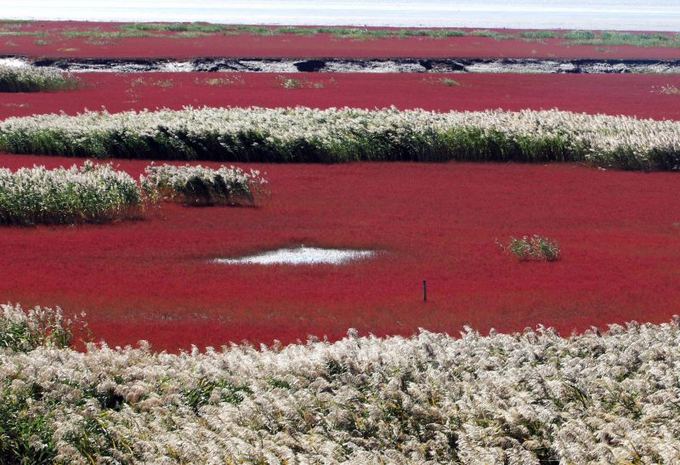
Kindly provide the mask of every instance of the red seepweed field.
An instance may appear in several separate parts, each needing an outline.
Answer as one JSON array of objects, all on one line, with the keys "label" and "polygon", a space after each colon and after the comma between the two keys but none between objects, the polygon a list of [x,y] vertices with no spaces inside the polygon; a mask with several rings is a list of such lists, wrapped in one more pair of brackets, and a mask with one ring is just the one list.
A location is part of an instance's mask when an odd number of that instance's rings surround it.
[{"label": "red seepweed field", "polygon": [[[401,109],[422,108],[434,111],[503,109],[514,111],[524,109],[558,109],[567,111],[635,116],[641,118],[680,119],[680,94],[666,93],[666,89],[680,88],[680,75],[595,75],[443,74],[429,75],[414,73],[365,74],[361,73],[301,73],[289,74],[267,73],[133,73],[127,74],[88,73],[79,75],[83,87],[73,91],[45,93],[17,93],[3,95],[0,104],[0,118],[65,111],[69,114],[105,108],[112,112],[169,107],[178,109],[186,105],[199,106],[259,106],[263,107],[302,106],[321,108],[350,106],[369,109],[395,106]],[[284,79],[295,79],[300,88],[284,88]]]},{"label": "red seepweed field", "polygon": [[[172,350],[246,340],[253,342],[294,341],[312,335],[339,338],[351,327],[378,335],[414,333],[418,327],[454,333],[466,325],[482,330],[513,331],[540,324],[554,326],[564,333],[634,319],[661,323],[680,311],[680,184],[677,173],[647,173],[597,169],[573,164],[356,163],[340,165],[251,165],[265,172],[271,193],[257,208],[193,208],[167,203],[146,213],[145,219],[103,225],[3,227],[0,236],[0,296],[5,301],[63,307],[68,314],[84,312],[95,336],[114,345],[149,340],[155,348]],[[70,114],[106,107],[109,111],[184,106],[276,106],[425,108],[434,111],[532,108],[626,115],[658,119],[680,119],[679,75],[355,74],[136,73],[132,74],[84,73],[80,89],[65,92],[0,94],[0,118],[64,111]],[[0,53],[36,57],[170,57],[227,56],[250,57],[450,57],[679,58],[678,48],[568,46],[556,39],[537,41],[476,37],[349,40],[326,36],[211,35],[197,38],[148,37],[95,42],[83,37],[62,37],[59,31],[95,28],[104,33],[116,25],[72,23],[36,23],[24,26],[27,32],[49,29],[53,40],[39,44],[33,34],[0,39]],[[380,250],[376,258],[343,266],[234,266],[213,264],[209,260],[299,244]],[[558,241],[563,258],[555,263],[521,262],[501,250],[497,242],[534,232]],[[55,167],[84,161],[70,158],[0,154],[0,165],[14,169],[39,164]],[[149,161],[113,160],[123,169],[138,177]],[[282,79],[299,79],[300,86],[285,88]],[[428,302],[422,302],[422,280],[428,281]]]},{"label": "red seepweed field", "polygon": [[[168,203],[139,221],[69,227],[4,228],[2,238],[0,293],[8,300],[31,305],[61,305],[68,311],[86,309],[93,334],[114,344],[130,344],[145,338],[158,349],[188,348],[190,344],[215,345],[247,339],[253,342],[292,341],[314,335],[338,338],[350,327],[377,334],[411,334],[419,327],[454,333],[467,324],[479,329],[518,330],[538,324],[552,325],[564,332],[633,319],[661,322],[680,310],[680,213],[675,202],[678,192],[677,174],[605,171],[573,165],[356,163],[343,165],[258,165],[269,177],[271,196],[258,208],[192,208]],[[211,264],[208,260],[297,244],[375,249],[382,252],[377,258],[344,266],[235,266]],[[522,263],[502,252],[496,243],[517,235],[539,233],[559,241],[564,257],[555,263]],[[65,158],[2,155],[3,164],[12,168],[39,163],[54,167],[75,162]],[[137,176],[148,162],[120,161],[120,167]],[[421,280],[428,280],[429,302],[422,303]]]}]

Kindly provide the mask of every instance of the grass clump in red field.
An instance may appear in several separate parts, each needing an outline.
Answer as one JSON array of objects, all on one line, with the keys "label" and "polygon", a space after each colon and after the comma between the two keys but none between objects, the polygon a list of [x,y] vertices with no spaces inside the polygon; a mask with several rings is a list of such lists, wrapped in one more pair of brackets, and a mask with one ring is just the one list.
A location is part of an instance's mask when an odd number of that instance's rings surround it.
[{"label": "grass clump in red field", "polygon": [[278,86],[286,90],[303,89],[324,89],[328,85],[334,85],[338,82],[333,77],[329,79],[321,81],[319,80],[300,79],[291,77],[281,76],[277,76],[277,82]]},{"label": "grass clump in red field", "polygon": [[32,168],[22,168],[14,172],[8,169],[0,169],[0,224],[9,224],[30,225],[40,223],[60,223],[103,222],[135,216],[142,208],[143,198],[140,190],[134,179],[125,172],[114,170],[111,165],[95,165],[89,161],[79,167],[75,165],[70,168],[60,168],[48,170],[43,166],[36,166]]},{"label": "grass clump in red field", "polygon": [[550,262],[559,260],[561,253],[558,243],[546,237],[535,234],[530,236],[526,235],[520,238],[511,238],[507,246],[501,244],[502,249],[516,257],[521,261],[546,261]]},{"label": "grass clump in red field", "polygon": [[256,171],[247,172],[235,167],[214,169],[197,166],[178,167],[167,165],[147,167],[138,184],[127,172],[114,170],[110,164],[97,165],[86,161],[82,166],[49,170],[42,166],[18,169],[15,173],[8,169],[0,169],[0,224],[21,225],[46,224],[69,224],[89,222],[106,222],[139,216],[147,205],[162,200],[183,201],[188,205],[255,205],[255,195],[263,192],[263,186],[267,181]]},{"label": "grass clump in red field", "polygon": [[145,175],[141,178],[141,183],[145,191],[153,197],[174,201],[180,201],[193,206],[230,205],[254,205],[256,195],[263,192],[263,187],[267,182],[257,170],[245,171],[239,168],[222,166],[217,169],[213,169],[199,165],[195,166],[151,165],[145,169]]},{"label": "grass clump in red field", "polygon": [[0,92],[35,92],[54,91],[74,89],[78,86],[78,81],[75,77],[56,68],[44,67],[40,68],[28,66],[21,66],[19,67],[0,65]]},{"label": "grass clump in red field", "polygon": [[680,96],[680,87],[671,85],[664,85],[666,86],[662,86],[653,88],[653,91],[660,94],[676,96]]},{"label": "grass clump in red field", "polygon": [[75,341],[76,334],[86,333],[87,324],[82,320],[83,315],[73,318],[65,318],[60,308],[47,308],[37,307],[27,310],[22,309],[21,306],[0,305],[0,350],[8,350],[14,352],[29,352],[39,347],[69,348]]}]

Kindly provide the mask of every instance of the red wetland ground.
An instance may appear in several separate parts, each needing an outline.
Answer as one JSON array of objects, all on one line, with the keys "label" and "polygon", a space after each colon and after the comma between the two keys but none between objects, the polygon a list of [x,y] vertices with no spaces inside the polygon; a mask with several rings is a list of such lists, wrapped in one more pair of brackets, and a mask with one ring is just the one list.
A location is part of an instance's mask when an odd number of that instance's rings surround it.
[{"label": "red wetland ground", "polygon": [[[513,331],[540,324],[554,326],[563,333],[630,320],[662,322],[680,311],[680,184],[677,173],[649,173],[603,170],[570,164],[545,165],[449,163],[444,164],[356,163],[340,165],[247,165],[266,171],[271,195],[257,208],[190,208],[170,203],[148,213],[145,219],[106,225],[3,227],[0,236],[0,295],[5,302],[63,307],[68,314],[85,310],[95,336],[114,345],[149,340],[155,348],[172,350],[244,340],[253,342],[294,341],[312,335],[339,338],[352,326],[364,333],[410,335],[420,327],[454,334],[465,325],[485,330]],[[605,75],[241,74],[90,74],[81,75],[81,89],[62,93],[5,94],[0,97],[0,118],[63,111],[70,114],[105,107],[111,111],[191,105],[227,106],[396,107],[438,110],[550,109],[680,120],[680,78],[676,75]],[[536,42],[475,38],[344,41],[327,36],[315,37],[245,35],[183,39],[163,38],[127,39],[95,45],[82,38],[38,42],[31,35],[0,39],[0,55],[117,57],[274,56],[429,56],[678,58],[678,49],[570,47],[550,41]],[[209,260],[298,244],[381,250],[376,258],[343,266],[232,266],[212,264]],[[556,263],[522,263],[502,252],[496,242],[534,232],[558,241],[564,255]],[[12,168],[42,164],[51,167],[83,162],[71,158],[0,154],[0,165]],[[137,177],[149,161],[115,160],[116,164]],[[32,23],[25,28],[84,28],[93,24]],[[284,89],[283,79],[300,79],[300,88]],[[428,281],[429,302],[422,302],[421,280]],[[443,78],[457,81],[447,86]]]},{"label": "red wetland ground", "polygon": [[[141,221],[71,227],[4,228],[0,240],[0,293],[5,301],[61,306],[70,311],[85,309],[94,334],[116,345],[147,339],[158,349],[188,348],[190,344],[215,345],[246,339],[256,342],[293,341],[311,334],[340,338],[349,327],[377,334],[411,334],[419,328],[455,333],[465,324],[484,331],[492,327],[507,332],[542,323],[565,332],[634,319],[660,323],[680,311],[680,210],[676,200],[680,191],[677,174],[606,171],[573,165],[356,163],[341,165],[257,165],[270,179],[271,196],[258,208],[191,208],[167,203]],[[233,266],[210,264],[209,260],[297,244],[382,250],[378,258],[345,266]],[[521,263],[501,251],[495,241],[533,232],[558,240],[564,254],[556,263]],[[1,155],[3,165],[15,168],[36,163],[57,166],[75,162],[66,158]],[[145,167],[145,161],[119,161],[121,167],[136,175]],[[429,302],[422,303],[421,280],[428,280]]]},{"label": "red wetland ground", "polygon": [[[321,108],[346,106],[368,108],[396,106],[401,109],[420,108],[436,111],[502,109],[509,110],[557,108],[568,111],[636,116],[641,118],[680,119],[680,75],[627,74],[623,75],[477,74],[426,74],[298,73],[292,74],[254,73],[87,73],[79,75],[83,83],[79,90],[64,92],[3,94],[0,103],[0,118],[64,111],[70,114],[106,107],[110,111],[153,109],[161,107],[180,108],[185,105],[202,106],[253,106],[274,107],[298,105]],[[300,88],[284,88],[285,79],[297,79]]]}]

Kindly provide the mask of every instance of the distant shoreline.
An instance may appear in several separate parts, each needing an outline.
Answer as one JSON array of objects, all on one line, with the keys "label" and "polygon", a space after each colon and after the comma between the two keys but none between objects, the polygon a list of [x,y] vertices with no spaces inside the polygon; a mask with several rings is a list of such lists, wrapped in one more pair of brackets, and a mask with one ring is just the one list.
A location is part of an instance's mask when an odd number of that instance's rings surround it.
[{"label": "distant shoreline", "polygon": [[[241,25],[237,26],[203,23],[140,23],[32,21],[10,22],[0,20],[0,56],[50,59],[158,59],[191,60],[198,58],[271,59],[313,60],[307,66],[321,70],[325,65],[318,61],[332,58],[349,59],[416,59],[417,63],[406,66],[421,66],[419,59],[505,59],[558,60],[562,63],[545,63],[550,69],[564,65],[574,73],[576,68],[564,62],[571,60],[617,60],[640,61],[659,60],[673,64],[680,61],[680,35],[666,32],[624,32],[577,30],[566,31],[501,29],[338,27],[318,26],[294,27]],[[279,71],[297,68],[292,63],[275,65]],[[224,64],[229,69],[241,69],[241,63]],[[148,62],[130,65],[135,69],[148,67]],[[466,67],[461,63],[449,64],[459,71]],[[170,68],[193,66],[189,64],[178,64]],[[667,66],[662,63],[652,63],[651,66]],[[536,62],[529,66],[535,72]],[[610,69],[614,72],[625,72],[621,69]]]},{"label": "distant shoreline", "polygon": [[420,2],[374,0],[367,2],[352,0],[292,0],[284,2],[271,0],[233,1],[227,6],[195,0],[186,0],[180,8],[163,8],[163,2],[153,7],[140,7],[131,0],[119,0],[114,3],[101,2],[84,7],[81,0],[62,0],[58,8],[39,0],[24,0],[20,5],[4,6],[1,15],[8,19],[99,21],[114,22],[208,22],[220,24],[243,24],[289,26],[317,25],[324,26],[415,27],[437,27],[527,29],[572,29],[680,32],[680,6],[669,0],[657,0],[640,4],[624,0],[600,0],[596,2],[586,2],[582,0],[553,0],[548,8],[538,0],[519,0],[511,4],[498,0],[487,0],[482,4],[472,0],[424,0]]},{"label": "distant shoreline", "polygon": [[[142,20],[56,19],[15,18],[0,15],[0,38],[10,36],[9,31],[2,31],[7,24],[33,24],[77,27],[82,26],[91,26],[96,29],[101,26],[107,27],[121,27],[141,25],[203,25],[222,27],[260,35],[271,35],[257,32],[258,29],[265,29],[278,30],[275,35],[287,30],[296,31],[308,29],[316,34],[327,32],[347,30],[361,30],[367,33],[385,31],[427,31],[421,35],[435,37],[439,35],[439,31],[460,31],[465,35],[475,35],[476,31],[492,31],[504,34],[511,34],[535,31],[539,33],[545,32],[557,35],[566,34],[570,32],[579,31],[598,33],[628,33],[636,35],[653,34],[661,34],[680,39],[680,31],[660,29],[616,29],[576,27],[520,27],[508,26],[500,27],[454,26],[431,26],[371,25],[346,23],[330,24],[316,23],[294,24],[271,22],[267,23],[206,21]],[[158,31],[154,26],[147,31]],[[139,31],[147,30],[140,26]],[[177,31],[188,31],[183,28]],[[165,32],[174,32],[170,30]]]}]

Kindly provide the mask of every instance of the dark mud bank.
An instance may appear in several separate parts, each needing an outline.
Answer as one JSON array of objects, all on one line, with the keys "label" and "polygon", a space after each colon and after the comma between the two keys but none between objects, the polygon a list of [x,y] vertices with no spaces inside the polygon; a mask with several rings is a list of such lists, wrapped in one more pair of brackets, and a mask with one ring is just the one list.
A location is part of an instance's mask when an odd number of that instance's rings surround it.
[{"label": "dark mud bank", "polygon": [[502,73],[581,74],[611,74],[630,73],[663,74],[680,73],[680,60],[670,61],[648,60],[589,60],[485,59],[324,59],[262,59],[200,58],[188,61],[135,59],[129,60],[101,59],[42,59],[31,62],[36,66],[51,66],[74,72],[255,72],[280,72],[284,73],[307,72],[330,73],[334,72],[413,73]]}]

